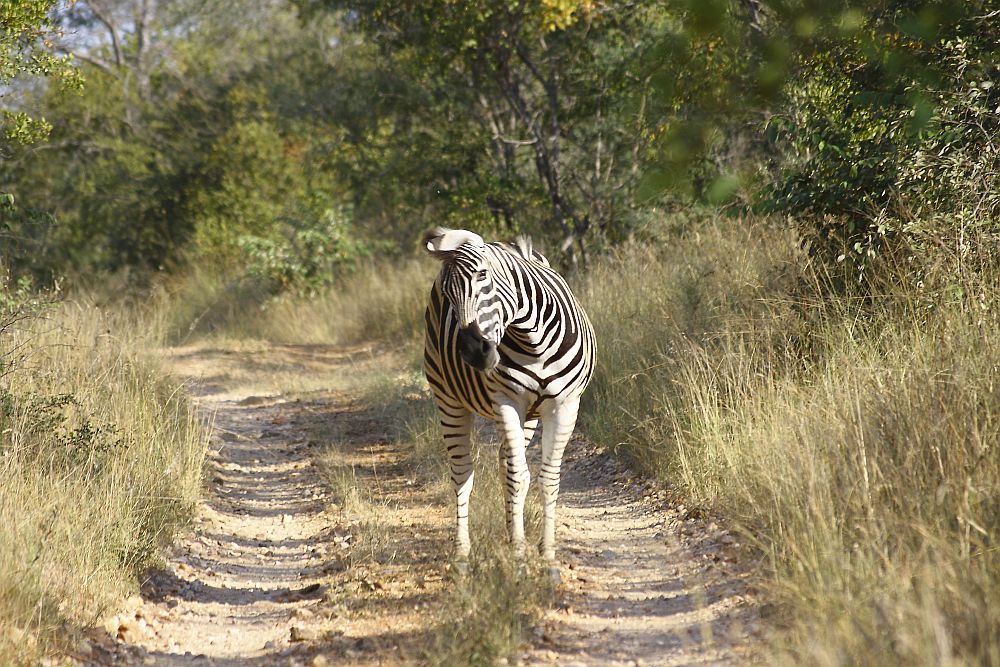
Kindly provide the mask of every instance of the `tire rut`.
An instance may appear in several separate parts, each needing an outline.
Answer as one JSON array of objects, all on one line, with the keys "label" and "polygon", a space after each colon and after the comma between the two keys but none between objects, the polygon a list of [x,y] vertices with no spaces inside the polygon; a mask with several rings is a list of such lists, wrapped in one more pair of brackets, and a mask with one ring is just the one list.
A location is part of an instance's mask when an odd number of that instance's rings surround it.
[{"label": "tire rut", "polygon": [[555,604],[535,631],[533,645],[524,655],[525,665],[607,666],[727,664],[742,664],[748,661],[752,634],[758,630],[757,615],[745,580],[747,573],[736,565],[738,554],[736,539],[710,522],[685,517],[684,510],[668,504],[652,484],[630,474],[619,462],[584,441],[575,441],[564,463],[558,513],[562,581]]}]

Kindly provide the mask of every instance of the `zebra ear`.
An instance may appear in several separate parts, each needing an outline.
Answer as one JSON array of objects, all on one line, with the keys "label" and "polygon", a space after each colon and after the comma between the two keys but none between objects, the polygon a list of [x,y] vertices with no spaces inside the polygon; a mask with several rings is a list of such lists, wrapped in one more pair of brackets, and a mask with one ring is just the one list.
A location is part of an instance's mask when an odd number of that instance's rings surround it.
[{"label": "zebra ear", "polygon": [[449,253],[466,244],[471,244],[478,247],[484,247],[485,243],[481,236],[466,230],[454,230],[438,227],[428,231],[424,236],[423,243],[426,250],[433,255],[438,255],[444,253]]}]

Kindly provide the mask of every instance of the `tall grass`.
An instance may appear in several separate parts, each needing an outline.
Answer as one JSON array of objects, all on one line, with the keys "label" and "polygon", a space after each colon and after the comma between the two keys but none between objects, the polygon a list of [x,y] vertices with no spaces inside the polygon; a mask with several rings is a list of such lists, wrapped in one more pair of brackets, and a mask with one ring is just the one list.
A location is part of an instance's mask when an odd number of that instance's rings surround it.
[{"label": "tall grass", "polygon": [[43,655],[65,649],[75,632],[91,623],[119,597],[136,589],[138,572],[152,560],[156,548],[187,515],[199,493],[206,435],[180,390],[140,351],[139,324],[125,315],[67,301],[25,321],[9,323],[0,334],[0,546],[0,664],[33,664]]},{"label": "tall grass", "polygon": [[657,253],[635,248],[601,268],[589,281],[585,297],[606,352],[585,416],[587,429],[666,481],[683,496],[728,517],[768,557],[770,592],[781,611],[769,661],[797,664],[1000,664],[1000,460],[994,451],[1000,435],[1000,347],[996,269],[985,268],[974,276],[940,268],[921,285],[887,281],[880,296],[857,299],[824,295],[793,243],[756,224],[707,223],[681,234]]},{"label": "tall grass", "polygon": [[157,291],[159,327],[170,343],[178,344],[201,339],[244,339],[265,340],[275,343],[346,343],[379,340],[411,341],[423,334],[423,307],[438,267],[425,258],[407,260],[375,260],[361,264],[340,276],[335,284],[321,293],[307,296],[273,295],[252,281],[232,279],[213,268],[195,266],[179,279],[165,282]]}]

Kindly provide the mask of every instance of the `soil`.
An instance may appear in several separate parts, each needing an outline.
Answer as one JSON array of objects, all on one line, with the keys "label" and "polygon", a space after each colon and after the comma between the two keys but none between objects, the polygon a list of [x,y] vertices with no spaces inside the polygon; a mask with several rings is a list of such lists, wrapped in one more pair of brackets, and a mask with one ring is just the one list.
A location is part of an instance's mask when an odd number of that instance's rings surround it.
[{"label": "soil", "polygon": [[[205,493],[189,530],[177,537],[136,595],[102,621],[103,631],[81,647],[78,661],[84,664],[167,665],[386,665],[434,663],[423,650],[426,633],[438,620],[433,612],[450,579],[451,506],[421,480],[405,444],[390,436],[391,426],[377,408],[363,403],[355,379],[399,362],[372,347],[260,346],[234,349],[195,347],[171,349],[164,354],[176,374],[186,379],[201,413],[214,422]],[[515,662],[526,665],[658,665],[743,664],[751,659],[758,622],[736,539],[712,523],[669,504],[653,484],[633,476],[599,448],[577,439],[567,452],[559,508],[558,547],[563,576],[552,606]],[[353,488],[364,490],[364,503],[353,502],[334,480],[338,471],[350,473]],[[334,471],[330,472],[331,448],[336,451]]]}]

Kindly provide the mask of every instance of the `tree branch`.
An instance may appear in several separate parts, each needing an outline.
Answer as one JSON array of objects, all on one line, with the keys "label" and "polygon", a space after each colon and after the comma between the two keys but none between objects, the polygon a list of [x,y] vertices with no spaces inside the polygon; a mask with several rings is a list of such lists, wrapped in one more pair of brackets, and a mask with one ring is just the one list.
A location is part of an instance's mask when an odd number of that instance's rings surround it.
[{"label": "tree branch", "polygon": [[85,52],[80,52],[72,50],[67,47],[61,45],[57,47],[58,51],[69,55],[86,63],[94,66],[109,74],[117,76],[118,70],[115,64],[101,58],[89,54]]},{"label": "tree branch", "polygon": [[123,63],[123,53],[116,26],[110,16],[105,14],[103,10],[99,9],[98,4],[93,0],[89,0],[87,5],[91,12],[97,20],[105,26],[110,36],[115,57],[115,64],[120,67]]}]

